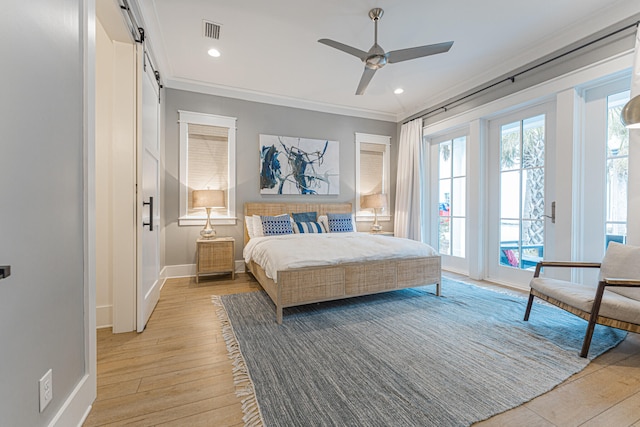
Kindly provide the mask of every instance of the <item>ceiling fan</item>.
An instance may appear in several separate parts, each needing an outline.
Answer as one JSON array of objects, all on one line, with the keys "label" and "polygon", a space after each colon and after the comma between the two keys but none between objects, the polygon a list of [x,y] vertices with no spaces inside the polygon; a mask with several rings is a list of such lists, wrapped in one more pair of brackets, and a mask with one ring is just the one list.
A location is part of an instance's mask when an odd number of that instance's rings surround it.
[{"label": "ceiling fan", "polygon": [[367,53],[361,50],[330,39],[320,39],[318,42],[342,51],[359,58],[364,62],[365,68],[356,91],[356,95],[361,95],[363,94],[376,71],[388,63],[395,63],[436,54],[448,52],[453,44],[453,41],[385,52],[377,43],[377,28],[379,19],[383,16],[383,9],[379,8],[374,8],[369,11],[369,16],[374,22],[374,43]]}]

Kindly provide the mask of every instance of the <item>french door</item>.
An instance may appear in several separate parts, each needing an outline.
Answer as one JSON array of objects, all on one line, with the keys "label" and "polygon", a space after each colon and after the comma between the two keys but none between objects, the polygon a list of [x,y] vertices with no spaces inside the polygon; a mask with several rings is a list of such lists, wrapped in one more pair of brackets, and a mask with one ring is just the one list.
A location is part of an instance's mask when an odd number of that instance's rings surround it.
[{"label": "french door", "polygon": [[[585,130],[584,134],[582,188],[587,189],[582,196],[583,213],[580,232],[583,245],[578,255],[580,259],[597,262],[602,259],[608,243],[612,241],[626,244],[627,224],[627,198],[629,134],[620,119],[620,110],[630,98],[630,78],[625,78],[585,90],[584,103]],[[597,272],[588,270],[580,273],[574,280],[596,280]]]},{"label": "french door", "polygon": [[554,179],[554,151],[555,112],[552,104],[544,104],[491,120],[489,124],[488,222],[487,257],[487,275],[490,280],[525,288],[530,280],[537,262],[543,259],[548,249],[547,242],[553,241],[555,184]]}]

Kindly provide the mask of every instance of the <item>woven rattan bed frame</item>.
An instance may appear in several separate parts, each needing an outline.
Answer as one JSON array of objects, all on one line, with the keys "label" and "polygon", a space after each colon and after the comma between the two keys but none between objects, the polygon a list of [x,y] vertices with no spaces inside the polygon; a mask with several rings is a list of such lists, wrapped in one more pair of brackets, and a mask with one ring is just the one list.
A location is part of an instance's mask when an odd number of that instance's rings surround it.
[{"label": "woven rattan bed frame", "polygon": [[[340,299],[430,284],[436,284],[436,296],[441,294],[441,261],[439,256],[406,259],[345,263],[330,266],[310,267],[278,271],[277,282],[269,278],[261,267],[252,261],[245,267],[258,281],[276,305],[276,320],[281,325],[283,316],[283,308],[318,302]],[[297,212],[315,212],[319,215],[330,213],[352,213],[352,203],[253,203],[245,203],[244,215],[274,215]],[[244,244],[248,243],[249,237],[245,227]]]}]

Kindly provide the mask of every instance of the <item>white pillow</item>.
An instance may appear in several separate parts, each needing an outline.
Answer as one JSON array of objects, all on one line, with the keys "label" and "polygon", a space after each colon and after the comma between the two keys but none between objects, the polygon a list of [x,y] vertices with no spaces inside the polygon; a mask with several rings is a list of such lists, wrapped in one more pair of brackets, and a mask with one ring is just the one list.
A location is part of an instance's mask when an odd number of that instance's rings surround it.
[{"label": "white pillow", "polygon": [[330,231],[328,221],[328,216],[326,215],[319,215],[317,218],[317,222],[318,222],[323,225],[324,231],[325,229],[328,234]]},{"label": "white pillow", "polygon": [[245,216],[245,225],[248,235],[250,239],[255,237],[254,230],[254,220],[253,216]]},{"label": "white pillow", "polygon": [[262,225],[262,221],[260,215],[253,215],[253,231],[254,237],[260,237],[264,236],[264,233]]}]

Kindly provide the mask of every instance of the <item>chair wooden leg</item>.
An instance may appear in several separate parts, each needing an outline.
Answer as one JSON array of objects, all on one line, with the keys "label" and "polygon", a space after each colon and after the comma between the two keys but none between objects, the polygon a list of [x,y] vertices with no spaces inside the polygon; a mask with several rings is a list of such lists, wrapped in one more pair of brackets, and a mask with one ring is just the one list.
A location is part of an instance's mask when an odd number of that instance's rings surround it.
[{"label": "chair wooden leg", "polygon": [[592,323],[590,319],[587,329],[580,354],[580,357],[585,358],[587,357],[592,337],[595,325],[595,321]]},{"label": "chair wooden leg", "polygon": [[580,354],[580,357],[587,358],[588,353],[594,330],[599,313],[604,291],[605,283],[600,281],[598,287],[591,312],[588,325]]},{"label": "chair wooden leg", "polygon": [[534,295],[530,293],[527,306],[524,317],[524,321],[528,321],[534,298]]}]

